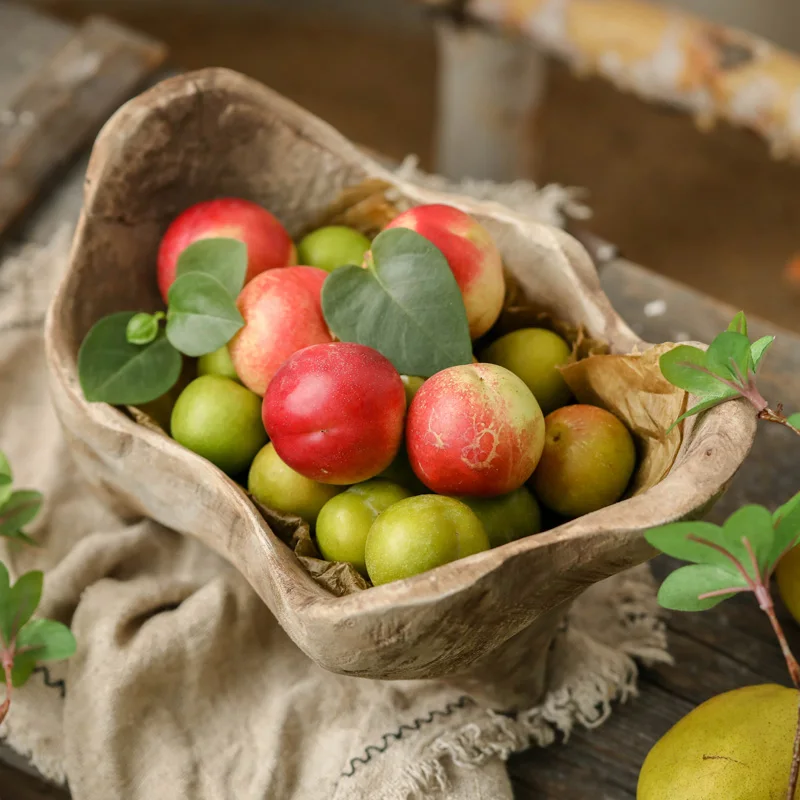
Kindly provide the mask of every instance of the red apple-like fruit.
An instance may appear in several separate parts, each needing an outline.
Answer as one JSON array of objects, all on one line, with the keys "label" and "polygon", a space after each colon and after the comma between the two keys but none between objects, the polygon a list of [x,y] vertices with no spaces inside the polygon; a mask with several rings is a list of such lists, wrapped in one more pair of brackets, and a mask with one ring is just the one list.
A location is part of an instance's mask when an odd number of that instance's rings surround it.
[{"label": "red apple-like fruit", "polygon": [[505,368],[495,365],[478,363],[448,368],[427,379],[417,392],[409,409],[406,426],[406,445],[412,468],[421,481],[433,491],[442,494],[474,496],[494,496],[508,493],[523,485],[539,462],[544,442],[544,420],[537,401],[522,380]]},{"label": "red apple-like fruit", "polygon": [[247,245],[248,261],[245,283],[266,270],[296,263],[296,251],[290,236],[278,220],[267,210],[255,203],[239,198],[223,198],[198,203],[185,210],[171,223],[161,242],[158,254],[157,266],[159,290],[166,303],[169,289],[175,278],[179,256],[188,246],[201,239],[214,238],[231,238],[240,240]]},{"label": "red apple-like fruit", "polygon": [[545,417],[545,445],[541,459],[530,483],[538,499],[546,506],[560,515],[571,518],[592,512],[616,502],[623,495],[636,465],[636,453],[633,439],[627,428],[615,415],[604,409],[586,404],[564,406]]},{"label": "red apple-like fruit", "polygon": [[467,315],[471,337],[475,339],[488,331],[498,318],[502,307],[505,291],[505,284],[501,256],[488,231],[471,216],[453,207],[439,204],[432,204],[415,207],[399,215],[386,228],[406,228],[415,231],[427,239],[441,251],[448,263],[462,293]]},{"label": "red apple-like fruit", "polygon": [[263,396],[272,378],[284,362],[295,352],[311,345],[331,342],[332,338],[322,314],[320,296],[322,285],[328,273],[315,267],[296,266],[264,272],[244,287],[237,301],[237,306],[245,321],[244,327],[234,336],[228,347],[235,371],[242,383],[255,393]]},{"label": "red apple-like fruit", "polygon": [[353,484],[372,478],[387,468],[397,454],[402,438],[405,407],[405,391],[399,375],[391,363],[376,350],[359,344],[335,342],[307,347],[291,356],[276,373],[268,388],[263,404],[263,422],[280,458],[301,475],[320,482],[341,485]]}]

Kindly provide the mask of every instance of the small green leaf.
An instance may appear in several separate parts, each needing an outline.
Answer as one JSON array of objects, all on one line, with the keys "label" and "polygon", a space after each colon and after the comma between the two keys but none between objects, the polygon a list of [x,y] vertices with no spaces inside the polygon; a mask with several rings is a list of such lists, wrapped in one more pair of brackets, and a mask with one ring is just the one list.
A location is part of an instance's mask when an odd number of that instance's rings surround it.
[{"label": "small green leaf", "polygon": [[24,625],[28,622],[38,606],[41,599],[43,584],[43,573],[39,571],[33,571],[21,575],[8,594],[9,611],[5,616],[10,626],[2,632],[6,641],[13,639]]},{"label": "small green leaf", "polygon": [[10,595],[10,577],[7,569],[4,564],[0,561],[0,642],[6,646],[10,645],[10,636],[6,636],[6,632],[11,630],[13,621],[11,612]]},{"label": "small green leaf", "polygon": [[129,343],[136,345],[146,345],[155,340],[159,330],[159,322],[164,316],[163,312],[159,312],[152,314],[141,312],[133,316],[127,324],[126,333],[126,338]]},{"label": "small green leaf", "polygon": [[728,393],[724,396],[710,399],[697,404],[678,417],[667,430],[666,433],[669,434],[675,426],[685,419],[714,407],[739,395],[732,389],[728,389]]},{"label": "small green leaf", "polygon": [[408,229],[397,228],[383,231],[373,241],[366,269],[352,265],[339,267],[326,278],[322,291],[322,309],[329,327],[338,339],[373,347],[389,359],[400,373],[428,377],[448,367],[472,363],[472,347],[466,313],[461,292],[446,259],[438,249],[421,235]]},{"label": "small green leaf", "polygon": [[780,559],[788,550],[797,545],[800,540],[800,491],[773,513],[772,518],[775,533],[772,547],[768,559],[768,571],[772,570]]},{"label": "small green leaf", "polygon": [[176,278],[193,273],[201,273],[216,279],[222,285],[229,296],[235,300],[243,286],[246,275],[248,260],[247,246],[240,240],[229,238],[213,238],[196,241],[181,252],[177,262]]},{"label": "small green leaf", "polygon": [[732,320],[727,329],[729,331],[740,333],[746,336],[748,333],[746,317],[743,311],[739,311]]},{"label": "small green leaf", "polygon": [[101,319],[88,333],[81,346],[78,357],[78,367],[81,386],[87,400],[91,402],[105,402],[115,405],[140,405],[156,399],[172,388],[179,378],[182,366],[182,357],[160,331],[154,341],[144,347],[128,343],[126,334],[129,321],[134,316],[134,312],[121,312]]},{"label": "small green leaf", "polygon": [[[699,611],[711,608],[728,598],[738,590],[747,585],[742,576],[737,572],[713,564],[695,564],[677,569],[668,576],[662,584],[658,593],[658,601],[664,608],[681,611]],[[733,590],[717,596],[700,599],[700,595],[727,589]]]},{"label": "small green leaf", "polygon": [[665,378],[672,384],[693,394],[706,398],[718,397],[731,390],[719,382],[716,377],[700,370],[706,369],[706,352],[690,345],[678,345],[662,355],[659,360],[660,369]]},{"label": "small green leaf", "polygon": [[748,338],[743,334],[730,331],[726,331],[715,337],[706,352],[706,366],[713,373],[727,380],[739,381],[746,378],[752,367],[751,354],[751,344]]},{"label": "small green leaf", "polygon": [[13,536],[34,519],[40,510],[43,498],[40,492],[29,490],[14,491],[8,500],[0,509],[0,536]]},{"label": "small green leaf", "polygon": [[11,495],[12,491],[13,474],[10,465],[6,456],[0,450],[0,508],[6,503]]},{"label": "small green leaf", "polygon": [[765,576],[774,543],[775,535],[771,513],[763,506],[751,504],[742,507],[729,516],[723,525],[723,531],[727,544],[727,548],[743,565],[751,577],[756,578],[755,570],[748,550],[743,540],[747,539],[755,555],[761,575]]},{"label": "small green leaf", "polygon": [[35,655],[37,661],[63,660],[70,657],[74,654],[76,647],[76,639],[68,627],[59,622],[46,619],[35,619],[27,623],[20,631],[17,637],[17,647],[22,648],[30,648]]},{"label": "small green leaf", "polygon": [[752,344],[751,349],[751,358],[754,372],[757,369],[763,357],[766,353],[768,349],[774,341],[776,337],[767,335],[761,338]]},{"label": "small green leaf", "polygon": [[31,651],[24,652],[15,654],[12,670],[12,687],[18,688],[24,685],[29,679],[35,668],[37,660],[35,652]]},{"label": "small green leaf", "polygon": [[188,356],[196,357],[210,353],[225,345],[245,323],[233,298],[216,278],[200,272],[194,272],[177,278],[170,288],[168,295],[169,307],[167,318],[167,336],[174,347]]},{"label": "small green leaf", "polygon": [[645,538],[651,545],[669,556],[691,562],[732,566],[730,559],[712,547],[689,539],[689,534],[724,547],[725,539],[722,528],[709,522],[699,521],[682,521],[664,525],[645,532]]},{"label": "small green leaf", "polygon": [[787,422],[796,429],[800,429],[800,412],[798,412],[793,414],[788,417]]}]

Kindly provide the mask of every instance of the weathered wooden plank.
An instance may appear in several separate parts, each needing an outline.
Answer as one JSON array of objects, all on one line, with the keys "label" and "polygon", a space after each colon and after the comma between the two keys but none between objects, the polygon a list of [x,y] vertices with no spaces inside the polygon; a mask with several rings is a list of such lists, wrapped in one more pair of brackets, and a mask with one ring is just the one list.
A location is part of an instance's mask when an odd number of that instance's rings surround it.
[{"label": "weathered wooden plank", "polygon": [[107,118],[165,59],[165,50],[160,44],[100,17],[88,20],[44,63],[0,111],[0,232],[19,217],[48,178],[97,132]]}]

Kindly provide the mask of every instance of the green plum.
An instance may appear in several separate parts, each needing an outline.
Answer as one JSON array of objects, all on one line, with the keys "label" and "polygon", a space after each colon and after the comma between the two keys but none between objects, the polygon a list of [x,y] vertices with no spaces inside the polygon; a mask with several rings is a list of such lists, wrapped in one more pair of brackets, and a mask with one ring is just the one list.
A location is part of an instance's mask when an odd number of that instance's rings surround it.
[{"label": "green plum", "polygon": [[406,407],[409,407],[417,392],[424,382],[425,378],[416,376],[400,375],[406,395]]},{"label": "green plum", "polygon": [[522,487],[505,495],[489,498],[467,497],[456,498],[470,507],[481,521],[488,536],[491,547],[496,547],[539,532],[541,528],[541,513],[538,504],[528,489]]},{"label": "green plum", "polygon": [[325,560],[351,563],[366,578],[365,546],[368,533],[376,517],[392,505],[410,496],[409,492],[401,486],[384,480],[374,479],[353,486],[329,500],[321,510],[317,519],[316,530],[317,544]]},{"label": "green plum", "polygon": [[228,474],[235,475],[246,469],[267,438],[261,417],[261,398],[234,381],[218,375],[204,375],[192,381],[178,397],[171,415],[171,432],[174,439],[185,447],[206,458]]},{"label": "green plum", "polygon": [[199,357],[197,367],[198,375],[219,375],[235,381],[240,382],[239,378],[234,367],[227,345],[223,345],[220,349]]},{"label": "green plum", "polygon": [[489,540],[481,522],[468,506],[454,498],[437,495],[421,495],[399,501],[380,514],[371,527],[366,542],[365,557],[368,575],[374,586],[413,576],[463,557],[490,549]]},{"label": "green plum", "polygon": [[558,368],[568,362],[571,354],[570,347],[564,339],[549,330],[536,328],[526,328],[509,333],[499,338],[482,353],[482,361],[503,366],[521,378],[534,395],[545,415],[558,408],[567,404],[571,397],[571,392]]},{"label": "green plum", "polygon": [[301,517],[312,526],[317,522],[318,515],[326,503],[342,491],[344,487],[320,483],[299,474],[281,460],[271,442],[262,448],[253,461],[248,478],[248,491],[262,504],[276,511]]},{"label": "green plum", "polygon": [[297,251],[299,264],[321,268],[329,272],[340,266],[352,264],[361,265],[365,254],[371,245],[370,240],[358,231],[345,226],[327,226],[318,229],[305,236],[299,243]]}]

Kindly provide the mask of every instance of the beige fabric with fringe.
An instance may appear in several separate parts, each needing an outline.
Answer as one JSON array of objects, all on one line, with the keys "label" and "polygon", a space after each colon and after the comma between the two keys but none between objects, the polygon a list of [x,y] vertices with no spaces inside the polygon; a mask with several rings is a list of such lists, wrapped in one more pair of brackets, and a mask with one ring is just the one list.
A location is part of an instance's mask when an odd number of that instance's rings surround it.
[{"label": "beige fabric with fringe", "polygon": [[[41,489],[47,498],[44,511],[31,532],[44,546],[40,549],[11,547],[0,540],[0,557],[15,575],[35,567],[47,571],[41,613],[71,624],[79,644],[75,658],[40,671],[16,694],[0,735],[51,780],[68,783],[75,800],[274,800],[401,800],[432,797],[503,800],[513,797],[503,761],[516,751],[566,738],[576,725],[595,727],[608,718],[613,700],[623,701],[636,692],[636,659],[649,663],[669,661],[649,571],[644,566],[593,587],[574,605],[550,655],[548,693],[541,705],[512,717],[492,713],[444,686],[425,682],[380,682],[340,677],[317,668],[292,643],[243,579],[202,546],[147,520],[125,526],[86,492],[73,468],[48,399],[41,329],[46,306],[65,261],[70,231],[65,229],[47,248],[27,247],[0,266],[0,448],[10,456],[18,486]],[[511,194],[528,210],[542,205],[541,216],[555,222],[569,194],[555,192],[545,201],[528,185],[519,184]]]}]

